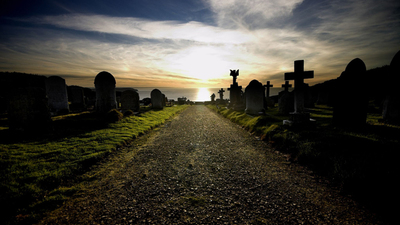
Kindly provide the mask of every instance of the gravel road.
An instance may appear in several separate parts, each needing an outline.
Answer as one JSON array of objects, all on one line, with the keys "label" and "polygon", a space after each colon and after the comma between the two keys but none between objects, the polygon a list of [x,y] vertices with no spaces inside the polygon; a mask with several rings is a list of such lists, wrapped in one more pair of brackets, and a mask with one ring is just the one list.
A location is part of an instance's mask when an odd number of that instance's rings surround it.
[{"label": "gravel road", "polygon": [[204,106],[192,106],[163,126],[148,139],[146,144],[138,147],[132,146],[130,151],[106,166],[110,169],[81,194],[79,198],[68,203],[40,223],[45,224],[253,224],[378,224],[370,214],[348,198],[342,196],[336,191],[314,177],[311,172],[295,164],[288,163],[285,158],[271,150],[266,144],[234,124]]}]

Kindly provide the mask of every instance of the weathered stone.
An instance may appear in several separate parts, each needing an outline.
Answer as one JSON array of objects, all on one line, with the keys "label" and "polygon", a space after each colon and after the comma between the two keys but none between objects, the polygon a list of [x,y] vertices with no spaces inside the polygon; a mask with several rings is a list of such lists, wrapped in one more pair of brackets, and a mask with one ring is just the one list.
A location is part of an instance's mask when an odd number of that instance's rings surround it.
[{"label": "weathered stone", "polygon": [[258,115],[264,113],[265,113],[264,104],[264,88],[262,84],[258,81],[256,80],[252,80],[246,88],[245,90],[246,94],[246,107],[245,112],[248,114],[254,115]]},{"label": "weathered stone", "polygon": [[139,112],[140,107],[139,98],[139,94],[134,90],[126,90],[122,92],[121,97],[121,109],[124,111],[131,110],[135,112]]},{"label": "weathered stone", "polygon": [[151,101],[153,109],[163,109],[163,101],[165,101],[165,96],[163,99],[163,95],[160,90],[156,89],[155,89],[151,91]]},{"label": "weathered stone", "polygon": [[61,112],[65,112],[63,113],[69,112],[68,98],[66,84],[64,79],[58,76],[51,76],[46,79],[46,91],[48,99],[48,104],[50,111],[56,113]]},{"label": "weathered stone", "polygon": [[393,58],[390,64],[390,80],[386,81],[388,82],[387,87],[387,95],[385,100],[384,103],[382,115],[385,122],[399,124],[400,122],[400,93],[396,87],[399,83],[400,79],[400,52],[399,50]]},{"label": "weathered stone", "polygon": [[48,131],[51,127],[51,122],[52,122],[48,106],[48,100],[46,96],[46,92],[44,89],[35,87],[29,87],[17,89],[10,99],[8,110],[8,117],[9,121],[10,129],[14,130],[29,131],[35,132],[36,131]]},{"label": "weathered stone", "polygon": [[104,113],[109,111],[109,110],[117,108],[116,96],[115,89],[116,83],[115,79],[112,74],[109,73],[105,71],[103,71],[98,74],[95,79],[94,82],[96,90],[96,111]]},{"label": "weathered stone", "polygon": [[345,70],[337,80],[337,92],[335,95],[333,111],[333,121],[334,125],[339,126],[350,126],[355,127],[365,125],[367,116],[368,101],[365,82],[366,67],[364,63],[361,59],[357,58],[351,61],[347,66]]}]

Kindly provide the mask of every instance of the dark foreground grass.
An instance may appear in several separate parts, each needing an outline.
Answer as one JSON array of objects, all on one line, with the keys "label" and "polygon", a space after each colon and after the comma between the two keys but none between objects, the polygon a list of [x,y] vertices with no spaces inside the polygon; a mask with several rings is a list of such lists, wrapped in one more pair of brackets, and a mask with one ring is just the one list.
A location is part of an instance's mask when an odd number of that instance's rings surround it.
[{"label": "dark foreground grass", "polygon": [[173,107],[167,107],[159,111],[148,111],[137,116],[129,116],[116,123],[104,123],[103,118],[90,112],[54,117],[54,133],[37,135],[33,134],[27,135],[12,133],[7,129],[0,130],[1,139],[0,144],[0,215],[3,224],[32,223],[40,218],[42,214],[62,203],[77,191],[78,187],[73,185],[78,182],[77,177],[90,169],[90,167],[135,138],[160,125],[177,113],[183,110],[188,106],[177,106]]},{"label": "dark foreground grass", "polygon": [[315,127],[301,128],[290,128],[282,126],[282,120],[288,119],[288,116],[279,115],[277,108],[267,109],[267,115],[254,117],[241,112],[237,112],[221,107],[217,108],[209,104],[209,107],[270,143],[275,149],[287,155],[288,160],[299,163],[308,167],[318,174],[328,178],[333,186],[340,189],[345,194],[350,195],[355,199],[379,214],[383,220],[390,221],[394,220],[396,200],[398,195],[396,186],[398,174],[398,166],[400,143],[400,126],[388,125],[379,122],[380,114],[368,114],[367,125],[361,128],[355,129],[336,128],[331,125],[332,117],[332,108],[320,105],[310,110],[311,117],[317,120]]}]

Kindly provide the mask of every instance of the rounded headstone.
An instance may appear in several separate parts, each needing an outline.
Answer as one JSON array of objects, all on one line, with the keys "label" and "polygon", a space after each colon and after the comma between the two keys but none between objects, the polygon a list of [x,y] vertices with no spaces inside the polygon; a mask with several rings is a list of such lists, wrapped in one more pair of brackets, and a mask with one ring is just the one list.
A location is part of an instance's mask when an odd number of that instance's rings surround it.
[{"label": "rounded headstone", "polygon": [[131,110],[135,112],[138,112],[140,107],[139,98],[139,94],[134,90],[126,90],[121,93],[121,109],[124,110]]},{"label": "rounded headstone", "polygon": [[336,92],[335,95],[333,111],[333,123],[337,126],[358,127],[366,124],[367,113],[368,105],[368,98],[366,87],[366,67],[364,63],[360,58],[353,59],[347,66],[345,70],[337,80]]},{"label": "rounded headstone", "polygon": [[264,105],[264,89],[263,84],[256,80],[252,80],[246,88],[245,90],[246,96],[246,113],[254,115],[257,115],[265,112]]},{"label": "rounded headstone", "polygon": [[156,89],[153,89],[151,92],[151,99],[152,107],[155,109],[163,109],[163,99],[166,99],[162,97],[164,96],[163,95],[160,90]]},{"label": "rounded headstone", "polygon": [[116,98],[115,87],[116,83],[115,79],[111,73],[104,71],[98,74],[95,78],[94,82],[96,91],[96,111],[99,112],[108,112],[109,110],[114,109],[117,107]]},{"label": "rounded headstone", "polygon": [[384,121],[389,123],[400,124],[400,93],[396,87],[400,81],[400,50],[395,55],[391,61],[390,65],[389,76],[389,83],[385,85],[388,93],[384,102],[383,107],[382,116]]}]

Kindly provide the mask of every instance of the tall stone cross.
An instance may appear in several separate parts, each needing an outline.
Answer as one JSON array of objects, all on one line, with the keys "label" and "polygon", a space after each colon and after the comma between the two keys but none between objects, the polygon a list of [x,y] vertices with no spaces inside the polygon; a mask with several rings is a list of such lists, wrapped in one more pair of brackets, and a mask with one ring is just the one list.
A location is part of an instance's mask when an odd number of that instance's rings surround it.
[{"label": "tall stone cross", "polygon": [[237,70],[229,70],[231,71],[230,76],[233,76],[233,85],[237,84],[236,83],[237,76],[239,76],[239,69]]},{"label": "tall stone cross", "polygon": [[290,84],[289,85],[289,81],[285,81],[285,84],[282,84],[282,88],[286,88],[283,90],[286,92],[288,92],[289,88],[293,86]]},{"label": "tall stone cross", "polygon": [[221,102],[223,99],[223,95],[225,94],[222,94],[226,91],[222,89],[224,88],[221,88],[218,93],[219,93]]},{"label": "tall stone cross", "polygon": [[266,88],[266,97],[269,98],[270,91],[270,87],[272,87],[274,86],[270,84],[270,81],[267,81],[267,84],[263,86]]},{"label": "tall stone cross", "polygon": [[285,73],[284,79],[287,80],[294,80],[294,88],[295,86],[294,95],[294,106],[295,112],[293,113],[302,113],[305,111],[304,108],[304,79],[314,78],[314,71],[304,71],[304,60],[296,60],[298,61],[294,61],[294,72]]}]

